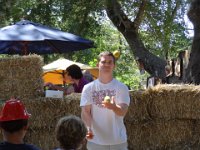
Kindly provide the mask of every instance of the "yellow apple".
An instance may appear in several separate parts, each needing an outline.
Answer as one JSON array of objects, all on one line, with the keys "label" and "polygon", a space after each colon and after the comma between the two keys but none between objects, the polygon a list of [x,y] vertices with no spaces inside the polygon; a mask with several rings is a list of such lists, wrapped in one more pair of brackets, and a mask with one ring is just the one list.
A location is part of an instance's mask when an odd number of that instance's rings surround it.
[{"label": "yellow apple", "polygon": [[114,57],[117,59],[120,57],[120,51],[116,50],[113,52]]},{"label": "yellow apple", "polygon": [[104,98],[104,102],[108,103],[112,102],[111,101],[109,96],[105,96]]}]

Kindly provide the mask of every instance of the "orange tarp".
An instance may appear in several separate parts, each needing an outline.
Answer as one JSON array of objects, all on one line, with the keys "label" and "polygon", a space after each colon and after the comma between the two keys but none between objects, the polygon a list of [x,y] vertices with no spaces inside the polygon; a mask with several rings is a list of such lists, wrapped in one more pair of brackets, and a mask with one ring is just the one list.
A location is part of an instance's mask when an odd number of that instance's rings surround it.
[{"label": "orange tarp", "polygon": [[[43,77],[44,83],[50,82],[54,84],[63,84],[64,77],[63,79],[65,69],[69,66],[73,64],[77,64],[82,70],[89,70],[90,73],[93,77],[95,80],[98,76],[98,72],[99,74],[98,68],[94,67],[91,67],[87,65],[76,62],[71,61],[66,59],[59,59],[51,63],[44,66],[43,67],[43,72],[44,70]],[[66,83],[69,83],[69,81],[66,81]]]}]

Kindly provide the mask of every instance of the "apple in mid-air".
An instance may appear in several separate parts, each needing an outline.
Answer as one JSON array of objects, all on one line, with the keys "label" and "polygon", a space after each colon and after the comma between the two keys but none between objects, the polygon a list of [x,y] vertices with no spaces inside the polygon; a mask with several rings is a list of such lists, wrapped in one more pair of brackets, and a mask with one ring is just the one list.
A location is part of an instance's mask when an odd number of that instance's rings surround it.
[{"label": "apple in mid-air", "polygon": [[117,59],[120,57],[120,51],[116,50],[113,52],[114,57]]}]

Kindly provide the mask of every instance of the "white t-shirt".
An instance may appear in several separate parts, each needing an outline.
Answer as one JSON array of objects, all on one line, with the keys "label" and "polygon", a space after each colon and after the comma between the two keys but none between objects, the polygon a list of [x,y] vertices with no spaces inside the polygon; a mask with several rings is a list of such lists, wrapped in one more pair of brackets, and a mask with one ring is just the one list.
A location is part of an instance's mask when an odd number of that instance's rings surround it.
[{"label": "white t-shirt", "polygon": [[101,83],[98,79],[84,86],[82,93],[81,99],[80,106],[83,106],[92,104],[91,115],[92,113],[92,129],[94,136],[92,140],[89,140],[92,142],[101,145],[113,145],[120,144],[126,142],[127,142],[127,138],[126,129],[123,120],[124,117],[116,115],[113,111],[106,108],[104,108],[100,105],[102,102],[105,96],[110,96],[110,97],[114,96],[115,102],[116,104],[123,103],[129,105],[130,101],[129,91],[127,86],[115,79],[113,79],[110,83],[106,84]]}]

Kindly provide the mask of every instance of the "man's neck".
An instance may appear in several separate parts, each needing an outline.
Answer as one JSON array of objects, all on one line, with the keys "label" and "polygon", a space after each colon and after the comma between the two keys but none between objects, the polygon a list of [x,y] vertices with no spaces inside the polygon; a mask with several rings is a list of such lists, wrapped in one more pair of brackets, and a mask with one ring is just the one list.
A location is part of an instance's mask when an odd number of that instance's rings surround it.
[{"label": "man's neck", "polygon": [[99,76],[99,81],[102,83],[106,84],[112,81],[113,80],[113,76],[112,75],[110,76]]}]

